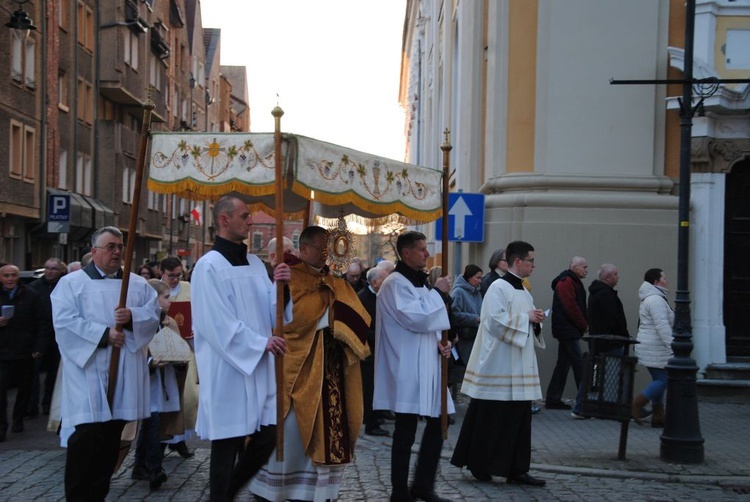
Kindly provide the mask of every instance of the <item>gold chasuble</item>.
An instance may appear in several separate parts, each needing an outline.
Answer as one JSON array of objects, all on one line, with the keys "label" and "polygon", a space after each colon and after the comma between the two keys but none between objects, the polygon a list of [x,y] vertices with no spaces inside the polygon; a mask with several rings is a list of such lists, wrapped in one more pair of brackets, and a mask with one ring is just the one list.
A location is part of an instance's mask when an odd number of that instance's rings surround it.
[{"label": "gold chasuble", "polygon": [[[370,317],[352,287],[343,279],[322,273],[302,262],[291,265],[291,279],[289,283],[293,302],[293,321],[284,328],[288,348],[284,361],[285,385],[284,414],[286,418],[292,402],[298,421],[303,445],[307,456],[316,464],[335,465],[350,463],[363,416],[363,403],[360,367],[359,362],[371,353],[365,341]],[[328,328],[318,329],[320,321],[328,310]]]}]

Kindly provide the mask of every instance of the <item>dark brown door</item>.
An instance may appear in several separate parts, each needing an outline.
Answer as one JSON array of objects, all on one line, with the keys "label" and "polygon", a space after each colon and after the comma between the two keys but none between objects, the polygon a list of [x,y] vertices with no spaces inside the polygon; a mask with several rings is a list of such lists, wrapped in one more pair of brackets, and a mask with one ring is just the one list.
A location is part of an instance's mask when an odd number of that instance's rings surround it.
[{"label": "dark brown door", "polygon": [[[726,180],[725,212],[724,273],[724,319],[726,327],[726,341],[727,357],[750,357],[750,161],[746,159],[733,167]],[[717,245],[716,251],[721,252]]]}]

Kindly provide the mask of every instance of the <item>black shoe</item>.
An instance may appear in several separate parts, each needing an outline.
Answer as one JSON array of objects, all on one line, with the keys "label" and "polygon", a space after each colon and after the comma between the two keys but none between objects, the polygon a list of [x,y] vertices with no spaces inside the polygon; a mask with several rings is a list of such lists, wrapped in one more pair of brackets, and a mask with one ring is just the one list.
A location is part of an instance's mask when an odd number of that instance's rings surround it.
[{"label": "black shoe", "polygon": [[139,465],[134,465],[133,469],[131,473],[131,479],[142,480],[150,480],[150,476],[145,466]]},{"label": "black shoe", "polygon": [[376,427],[366,428],[365,433],[366,435],[375,436],[386,437],[390,435],[388,431],[384,429],[379,426],[374,426]]},{"label": "black shoe", "polygon": [[508,484],[515,484],[542,487],[546,485],[546,481],[531,476],[527,473],[518,475],[510,476],[506,479]]},{"label": "black shoe", "polygon": [[573,407],[561,401],[559,402],[554,402],[546,403],[545,406],[546,409],[570,410],[573,409],[571,408]]},{"label": "black shoe", "polygon": [[182,458],[190,458],[194,456],[194,452],[191,452],[184,441],[181,441],[175,444],[169,444],[168,447],[170,451],[174,451],[178,453]]},{"label": "black shoe", "polygon": [[14,433],[19,433],[24,431],[24,425],[22,420],[14,419],[12,424],[11,431]]},{"label": "black shoe", "polygon": [[422,500],[426,502],[453,502],[449,499],[443,498],[438,495],[434,490],[426,490],[412,487],[410,491],[411,496],[415,500]]},{"label": "black shoe", "polygon": [[486,482],[490,482],[492,481],[492,477],[489,473],[471,469],[470,471],[473,477],[479,481]]},{"label": "black shoe", "polygon": [[390,497],[390,502],[413,502],[414,498],[408,493],[393,493]]},{"label": "black shoe", "polygon": [[149,478],[149,486],[151,490],[155,490],[159,489],[164,482],[167,481],[167,476],[164,470],[161,469],[157,472],[152,474]]},{"label": "black shoe", "polygon": [[536,414],[540,412],[541,410],[539,406],[537,405],[532,404],[531,408],[531,412],[532,414]]}]

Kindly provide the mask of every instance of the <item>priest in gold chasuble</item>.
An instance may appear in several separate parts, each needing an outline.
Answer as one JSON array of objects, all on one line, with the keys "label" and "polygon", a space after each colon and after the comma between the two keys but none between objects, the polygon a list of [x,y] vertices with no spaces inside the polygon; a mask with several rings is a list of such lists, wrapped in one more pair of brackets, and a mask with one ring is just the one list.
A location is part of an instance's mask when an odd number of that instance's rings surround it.
[{"label": "priest in gold chasuble", "polygon": [[315,500],[336,499],[343,479],[343,467],[352,461],[355,444],[363,418],[362,386],[359,362],[371,353],[365,339],[370,317],[352,287],[343,279],[330,275],[324,261],[328,232],[322,227],[310,226],[300,235],[300,260],[290,264],[291,272],[290,288],[293,302],[293,321],[285,326],[287,352],[284,358],[285,386],[285,449],[283,462],[275,462],[275,453],[249,485],[252,493],[268,500]]}]

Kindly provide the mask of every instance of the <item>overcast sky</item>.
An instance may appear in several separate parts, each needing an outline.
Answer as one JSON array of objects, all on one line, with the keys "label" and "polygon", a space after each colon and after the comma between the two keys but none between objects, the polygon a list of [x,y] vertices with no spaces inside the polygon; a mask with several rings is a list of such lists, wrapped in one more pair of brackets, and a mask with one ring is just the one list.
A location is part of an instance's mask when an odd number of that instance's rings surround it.
[{"label": "overcast sky", "polygon": [[277,103],[285,112],[281,123],[283,132],[295,133],[398,160],[404,160],[404,115],[398,103],[402,37],[406,0],[201,0],[203,27],[221,28],[221,65],[246,65],[251,113],[251,131],[256,132],[273,132],[274,124],[270,112]]}]

